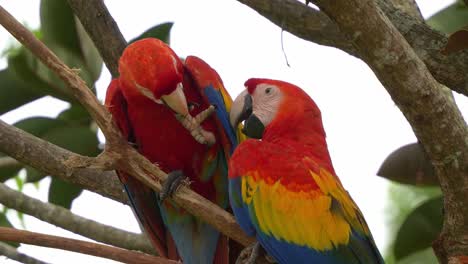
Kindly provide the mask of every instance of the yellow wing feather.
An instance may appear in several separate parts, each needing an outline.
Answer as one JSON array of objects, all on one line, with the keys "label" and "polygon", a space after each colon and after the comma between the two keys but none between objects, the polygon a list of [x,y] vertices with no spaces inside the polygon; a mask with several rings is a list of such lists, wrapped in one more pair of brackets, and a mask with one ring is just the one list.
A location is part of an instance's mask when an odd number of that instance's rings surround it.
[{"label": "yellow wing feather", "polygon": [[[357,207],[334,175],[322,168],[317,172],[310,168],[309,173],[320,188],[306,192],[302,191],[298,192],[290,190],[279,182],[268,183],[258,176],[259,171],[252,171],[242,178],[241,190],[243,202],[249,206],[256,219],[259,229],[264,233],[294,244],[305,246],[318,250],[328,250],[340,245],[346,245],[350,237],[351,229],[368,232],[367,227],[362,225]],[[332,208],[338,205],[342,208]]]}]

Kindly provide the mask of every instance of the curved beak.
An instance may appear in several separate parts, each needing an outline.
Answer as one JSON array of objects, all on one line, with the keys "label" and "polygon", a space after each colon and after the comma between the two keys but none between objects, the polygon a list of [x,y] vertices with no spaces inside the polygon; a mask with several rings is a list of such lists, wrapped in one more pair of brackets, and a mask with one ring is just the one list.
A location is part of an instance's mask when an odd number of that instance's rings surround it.
[{"label": "curved beak", "polygon": [[244,127],[242,131],[244,134],[251,138],[261,139],[265,128],[263,124],[257,116],[253,112],[253,101],[251,96],[246,89],[242,93],[237,96],[233,103],[230,114],[230,122],[233,128],[237,129],[239,125],[242,121],[246,120]]},{"label": "curved beak", "polygon": [[188,108],[187,103],[184,92],[183,91],[183,87],[182,83],[179,83],[176,89],[171,93],[170,94],[161,96],[161,100],[171,109],[176,113],[181,115],[184,116],[188,115]]}]

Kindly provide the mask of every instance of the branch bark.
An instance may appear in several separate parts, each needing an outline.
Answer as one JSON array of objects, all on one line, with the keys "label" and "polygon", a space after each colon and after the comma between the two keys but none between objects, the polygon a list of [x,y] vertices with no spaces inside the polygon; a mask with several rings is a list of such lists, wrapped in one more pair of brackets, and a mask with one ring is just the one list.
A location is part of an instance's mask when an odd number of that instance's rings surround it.
[{"label": "branch bark", "polygon": [[315,0],[314,2],[338,24],[343,32],[353,41],[362,58],[372,69],[410,123],[417,137],[422,144],[437,172],[444,195],[444,205],[445,211],[443,231],[440,237],[440,247],[434,248],[441,263],[446,263],[468,254],[468,198],[466,194],[468,190],[468,128],[460,112],[452,100],[439,88],[438,84],[425,65],[397,29],[393,25],[373,0],[357,0],[339,1]]},{"label": "branch bark", "polygon": [[5,241],[16,242],[46,247],[61,249],[114,260],[126,263],[145,264],[176,264],[178,262],[146,254],[119,248],[73,239],[66,238],[27,231],[19,230],[12,228],[0,227],[0,240]]},{"label": "branch bark", "polygon": [[[0,23],[26,47],[32,51],[39,59],[59,76],[70,88],[74,95],[87,110],[101,129],[106,138],[106,150],[96,158],[83,158],[76,155],[77,159],[70,159],[65,162],[68,166],[77,168],[90,166],[108,169],[116,169],[125,171],[157,192],[161,191],[161,182],[167,178],[166,174],[140,154],[126,142],[113,122],[110,114],[92,93],[83,80],[72,70],[62,62],[41,42],[4,9],[0,7]],[[233,216],[201,196],[183,186],[173,197],[174,201],[189,212],[208,223],[227,236],[246,246],[255,242],[254,238],[246,236],[235,220]]]},{"label": "branch bark", "polygon": [[139,250],[150,254],[154,253],[153,247],[144,235],[129,232],[91,220],[85,218],[74,214],[70,211],[64,208],[29,197],[8,187],[4,184],[0,183],[0,203],[5,206],[35,217],[41,220],[52,224],[80,235],[87,237],[96,241],[115,246],[132,250]]},{"label": "branch bark", "polygon": [[47,263],[27,255],[20,252],[15,248],[11,246],[6,243],[0,242],[0,255],[2,255],[10,259],[15,260],[22,263],[29,264],[49,264]]},{"label": "branch bark", "polygon": [[[468,55],[468,51],[459,52],[446,56],[440,53],[447,42],[447,37],[443,34],[430,28],[430,27],[418,19],[397,8],[386,0],[376,0],[380,9],[384,12],[413,48],[417,54],[424,62],[437,81],[457,92],[468,96]],[[255,10],[273,23],[294,35],[309,41],[319,44],[338,48],[350,54],[361,58],[352,44],[352,38],[347,37],[331,19],[324,13],[313,9],[296,0],[237,0]]]},{"label": "branch bark", "polygon": [[98,49],[102,57],[104,62],[114,78],[119,76],[118,67],[118,59],[122,53],[126,46],[126,42],[116,23],[110,14],[102,0],[89,0],[85,1],[77,0],[68,0],[68,3],[76,16],[77,16]]},{"label": "branch bark", "polygon": [[100,194],[104,196],[123,203],[127,203],[127,197],[124,192],[120,182],[114,172],[104,172],[93,169],[73,169],[65,165],[65,161],[77,156],[78,155],[34,136],[15,127],[9,125],[0,120],[0,151],[12,157],[20,162],[31,166],[41,171],[58,178],[78,185],[83,188]]}]

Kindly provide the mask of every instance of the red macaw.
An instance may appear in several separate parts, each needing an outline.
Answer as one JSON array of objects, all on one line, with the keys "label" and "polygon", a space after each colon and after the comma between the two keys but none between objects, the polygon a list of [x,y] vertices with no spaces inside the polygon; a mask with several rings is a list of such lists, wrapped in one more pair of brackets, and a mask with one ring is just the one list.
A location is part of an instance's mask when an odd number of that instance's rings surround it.
[{"label": "red macaw", "polygon": [[244,133],[251,138],[238,145],[229,163],[229,186],[230,202],[237,220],[246,233],[256,237],[262,247],[279,263],[327,263],[331,264],[384,263],[365,221],[359,209],[342,185],[333,168],[327,147],[320,111],[312,99],[299,87],[282,81],[266,79],[250,79],[245,84],[246,90],[235,99],[230,115],[231,124],[235,127],[244,120]]},{"label": "red macaw", "polygon": [[[172,191],[182,178],[189,177],[191,189],[225,209],[228,207],[227,161],[236,145],[236,135],[230,125],[228,114],[232,101],[225,89],[219,76],[210,66],[197,57],[189,56],[183,63],[172,49],[158,39],[148,38],[130,44],[124,51],[119,61],[119,78],[112,80],[108,88],[105,103],[123,134],[142,154],[152,162],[157,163],[162,170],[169,174],[169,180],[164,183],[164,193],[160,196],[165,196]],[[156,193],[131,176],[119,170],[118,175],[125,188],[137,217],[149,236],[159,255],[173,259],[180,259],[185,263],[228,263],[228,240],[212,227],[188,213],[170,200],[160,199]],[[198,134],[185,128],[182,124],[185,117],[195,116],[211,105],[215,105],[215,113],[202,123]],[[202,144],[204,137],[210,144]],[[182,117],[181,122],[175,116]]]}]

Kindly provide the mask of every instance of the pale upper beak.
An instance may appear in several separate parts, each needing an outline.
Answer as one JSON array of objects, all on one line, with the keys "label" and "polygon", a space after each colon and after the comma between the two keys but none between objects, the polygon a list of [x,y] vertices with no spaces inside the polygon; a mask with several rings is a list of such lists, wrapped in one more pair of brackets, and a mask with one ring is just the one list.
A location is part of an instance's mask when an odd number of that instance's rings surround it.
[{"label": "pale upper beak", "polygon": [[161,96],[161,99],[163,102],[165,104],[175,112],[183,116],[189,115],[187,103],[183,89],[183,87],[182,83],[179,83],[176,89],[171,93],[170,94]]},{"label": "pale upper beak", "polygon": [[247,90],[244,90],[242,93],[237,96],[233,103],[231,107],[230,116],[230,120],[231,126],[235,129],[237,129],[238,125],[247,118],[252,112],[252,100]]}]

